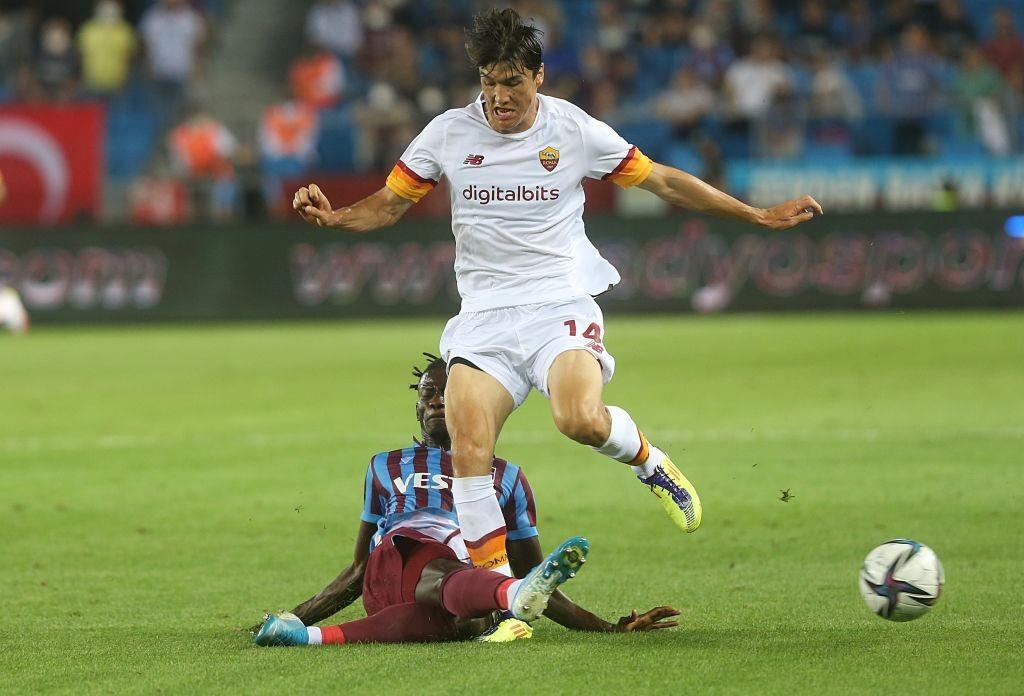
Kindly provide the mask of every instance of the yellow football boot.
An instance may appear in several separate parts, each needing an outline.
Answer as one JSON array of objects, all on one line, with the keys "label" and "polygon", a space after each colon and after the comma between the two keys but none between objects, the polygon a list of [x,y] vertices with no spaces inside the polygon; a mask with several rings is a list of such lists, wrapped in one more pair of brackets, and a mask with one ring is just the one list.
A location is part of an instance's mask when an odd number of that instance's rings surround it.
[{"label": "yellow football boot", "polygon": [[701,524],[702,509],[699,497],[694,486],[678,469],[666,455],[661,464],[657,466],[651,476],[640,479],[660,501],[666,513],[679,528],[688,533],[695,531]]}]

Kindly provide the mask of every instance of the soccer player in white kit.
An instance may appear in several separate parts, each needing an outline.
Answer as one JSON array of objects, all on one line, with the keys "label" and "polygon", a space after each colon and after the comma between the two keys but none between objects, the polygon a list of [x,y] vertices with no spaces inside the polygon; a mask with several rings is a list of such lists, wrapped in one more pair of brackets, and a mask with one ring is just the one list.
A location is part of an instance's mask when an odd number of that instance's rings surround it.
[{"label": "soccer player in white kit", "polygon": [[456,252],[455,271],[462,304],[460,313],[448,322],[440,341],[441,354],[450,368],[445,399],[455,475],[451,487],[462,533],[474,565],[508,573],[505,521],[493,490],[491,466],[495,444],[504,422],[534,388],[549,397],[555,426],[568,437],[629,466],[659,499],[672,520],[687,533],[695,530],[701,522],[701,506],[695,488],[661,450],[649,443],[625,409],[603,404],[603,387],[611,378],[616,364],[604,345],[604,316],[593,298],[617,284],[620,276],[585,236],[583,178],[607,179],[623,187],[640,186],[674,205],[722,217],[736,218],[775,229],[787,229],[823,212],[809,195],[766,209],[752,207],[677,169],[655,163],[606,125],[567,101],[537,94],[545,76],[538,30],[524,23],[513,9],[482,12],[467,33],[467,53],[479,72],[482,94],[473,104],[437,115],[408,147],[378,193],[336,211],[316,184],[298,189],[292,204],[306,222],[363,233],[393,224],[445,176],[449,181]]}]

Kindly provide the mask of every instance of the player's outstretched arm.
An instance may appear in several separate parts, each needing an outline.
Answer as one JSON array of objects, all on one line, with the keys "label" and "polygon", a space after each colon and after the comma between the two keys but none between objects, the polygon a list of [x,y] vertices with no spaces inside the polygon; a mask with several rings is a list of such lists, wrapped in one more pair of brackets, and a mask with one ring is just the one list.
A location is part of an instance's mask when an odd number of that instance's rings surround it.
[{"label": "player's outstretched arm", "polygon": [[[571,630],[599,632],[633,632],[675,627],[679,623],[672,618],[680,615],[677,610],[669,606],[658,607],[642,614],[633,610],[629,616],[622,617],[615,623],[610,623],[576,604],[557,589],[550,599],[544,616]],[[525,539],[508,541],[506,546],[511,568],[516,577],[522,577],[545,559],[537,536]]]},{"label": "player's outstretched arm", "polygon": [[358,599],[362,595],[363,580],[370,542],[377,526],[360,520],[359,531],[356,538],[353,561],[330,583],[314,596],[293,609],[292,612],[308,626],[328,618]]},{"label": "player's outstretched arm", "polygon": [[716,216],[736,219],[777,230],[784,230],[809,220],[823,212],[820,204],[808,195],[768,208],[759,208],[748,205],[683,171],[654,162],[651,172],[638,186],[653,193],[672,205]]},{"label": "player's outstretched arm", "polygon": [[364,233],[392,225],[402,217],[413,203],[398,195],[386,186],[369,196],[349,206],[334,210],[326,196],[316,184],[311,183],[309,186],[300,188],[293,197],[293,207],[306,222],[319,226],[336,228],[355,233]]}]

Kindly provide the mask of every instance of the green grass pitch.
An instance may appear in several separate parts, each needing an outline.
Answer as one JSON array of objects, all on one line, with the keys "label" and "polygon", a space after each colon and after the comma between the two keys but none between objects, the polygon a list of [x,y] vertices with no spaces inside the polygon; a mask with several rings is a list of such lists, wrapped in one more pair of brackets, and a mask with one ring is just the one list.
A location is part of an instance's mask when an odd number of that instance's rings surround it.
[{"label": "green grass pitch", "polygon": [[[350,557],[366,461],[376,451],[405,445],[415,431],[409,370],[421,351],[434,349],[442,321],[46,329],[0,341],[0,691],[436,693],[594,692],[731,693],[1021,693],[1024,625],[1024,314],[894,314],[877,315],[740,316],[719,318],[609,318],[606,336],[619,365],[606,399],[626,407],[699,487],[704,503],[704,526],[691,537],[676,532],[651,496],[620,466],[563,439],[551,425],[545,400],[535,393],[507,425],[498,453],[525,466],[537,494],[544,547],[570,534],[586,534],[592,542],[591,562],[567,590],[577,601],[609,619],[664,603],[681,608],[684,625],[675,630],[632,636],[574,634],[544,620],[531,641],[499,646],[464,644],[283,649],[254,649],[243,631],[268,610],[290,607],[319,590]],[[935,610],[915,623],[893,625],[867,612],[856,587],[857,569],[868,549],[897,535],[931,544],[946,566],[947,589]],[[340,618],[362,616],[353,605]]]}]

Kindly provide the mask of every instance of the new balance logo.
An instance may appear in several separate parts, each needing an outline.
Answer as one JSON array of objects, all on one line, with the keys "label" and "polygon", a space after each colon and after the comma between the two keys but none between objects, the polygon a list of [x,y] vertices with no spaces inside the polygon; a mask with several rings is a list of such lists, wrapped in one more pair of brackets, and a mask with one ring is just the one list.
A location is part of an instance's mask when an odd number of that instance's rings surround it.
[{"label": "new balance logo", "polygon": [[482,164],[484,160],[484,156],[477,154],[471,154],[466,157],[463,163],[465,165],[469,165],[478,166]]}]

